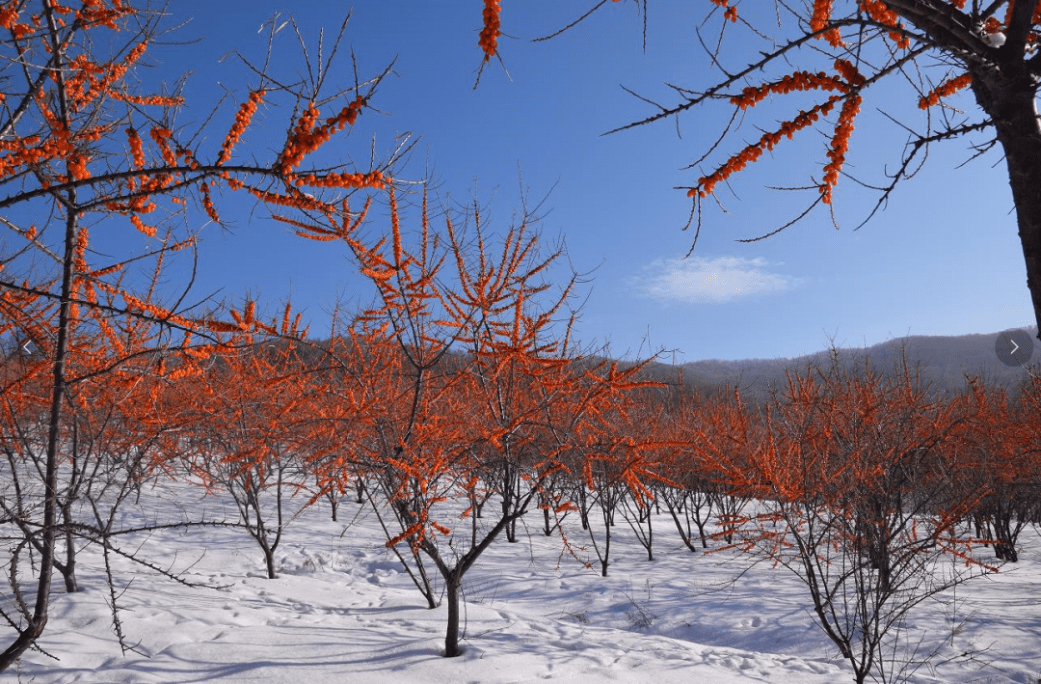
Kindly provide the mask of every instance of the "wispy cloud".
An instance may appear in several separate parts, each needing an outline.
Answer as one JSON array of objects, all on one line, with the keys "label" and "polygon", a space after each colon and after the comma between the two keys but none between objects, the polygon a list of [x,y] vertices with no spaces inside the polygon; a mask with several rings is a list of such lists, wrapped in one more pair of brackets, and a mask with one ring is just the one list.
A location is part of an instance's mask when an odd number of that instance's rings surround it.
[{"label": "wispy cloud", "polygon": [[722,303],[761,294],[778,292],[788,290],[799,284],[799,279],[771,271],[771,267],[776,266],[761,258],[750,259],[735,257],[692,257],[685,259],[658,260],[645,267],[634,280],[636,287],[646,295],[663,301],[687,303]]}]

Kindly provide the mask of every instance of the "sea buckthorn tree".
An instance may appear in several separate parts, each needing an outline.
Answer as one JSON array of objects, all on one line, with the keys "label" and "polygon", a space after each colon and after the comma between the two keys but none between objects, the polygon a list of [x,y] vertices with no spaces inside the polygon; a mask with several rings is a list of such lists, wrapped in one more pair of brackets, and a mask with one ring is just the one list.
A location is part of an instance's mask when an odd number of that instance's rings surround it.
[{"label": "sea buckthorn tree", "polygon": [[322,457],[309,439],[314,395],[320,384],[315,383],[288,326],[278,332],[283,339],[247,334],[231,349],[219,351],[196,384],[194,417],[190,420],[191,448],[185,459],[192,469],[194,480],[208,491],[224,491],[232,496],[238,515],[238,521],[262,550],[268,579],[277,578],[275,555],[286,528],[311,501],[305,461]]},{"label": "sea buckthorn tree", "polygon": [[[855,681],[889,681],[906,676],[922,663],[923,643],[900,627],[916,606],[973,576],[991,570],[971,554],[977,541],[960,533],[959,524],[980,501],[982,493],[957,487],[956,474],[971,451],[973,407],[964,394],[949,400],[931,394],[915,375],[907,369],[888,378],[870,367],[850,370],[837,366],[790,376],[788,387],[764,408],[761,421],[718,415],[733,438],[729,441],[747,455],[743,462],[729,467],[729,456],[710,441],[701,442],[700,451],[741,490],[755,493],[760,502],[756,511],[731,520],[737,547],[764,555],[795,574],[809,591],[809,603],[818,624],[852,668]],[[749,423],[760,423],[762,430],[746,430]]]},{"label": "sea buckthorn tree", "polygon": [[[706,202],[721,203],[720,191],[742,171],[798,137],[805,139],[823,133],[819,172],[781,183],[788,189],[806,191],[810,198],[791,220],[773,228],[757,239],[780,232],[818,208],[831,209],[840,182],[862,184],[879,192],[866,220],[883,207],[898,185],[916,172],[933,144],[949,140],[968,140],[974,156],[996,147],[1002,152],[1012,194],[1035,316],[1041,325],[1041,186],[1041,127],[1037,114],[1037,89],[1041,71],[1041,3],[1030,0],[808,0],[798,3],[762,0],[702,0],[706,16],[695,28],[705,54],[692,61],[696,82],[673,84],[674,101],[659,102],[640,96],[656,107],[653,114],[616,130],[697,114],[718,105],[731,108],[729,122],[690,165],[702,175],[685,190],[693,201],[694,245],[698,238]],[[854,128],[863,109],[878,106],[901,126],[894,142],[895,164],[886,167],[878,181],[862,175],[844,180],[857,143]],[[500,0],[486,0],[479,44],[486,60],[498,53],[501,31],[509,32],[509,22],[502,24]],[[599,1],[564,31],[599,10],[608,10],[618,2]],[[953,98],[962,90],[969,96]]]},{"label": "sea buckthorn tree", "polygon": [[995,557],[1001,561],[1015,562],[1019,560],[1018,539],[1024,528],[1038,520],[1039,505],[1038,492],[1037,452],[1032,443],[1036,441],[1036,395],[1030,381],[1020,388],[1018,399],[1009,397],[1006,389],[986,386],[980,381],[973,378],[968,389],[974,404],[974,438],[962,464],[955,470],[958,489],[978,492],[979,499],[971,513],[976,536],[993,544]]},{"label": "sea buckthorn tree", "polygon": [[657,491],[662,487],[677,487],[665,465],[668,455],[687,445],[669,431],[668,418],[661,402],[661,383],[644,380],[638,390],[627,393],[624,401],[616,403],[598,414],[596,429],[586,432],[586,441],[581,444],[581,475],[575,495],[584,522],[583,527],[598,563],[601,576],[606,577],[610,566],[614,528],[621,518],[632,530],[637,540],[646,551],[648,560],[653,560],[653,533],[651,508],[656,506]]},{"label": "sea buckthorn tree", "polygon": [[[338,161],[351,155],[322,155],[320,151],[362,116],[383,74],[329,92],[329,62],[324,60],[303,79],[276,80],[266,66],[254,67],[247,91],[231,94],[238,101],[233,112],[217,108],[194,129],[175,123],[187,104],[179,92],[154,83],[138,68],[165,15],[127,0],[7,0],[0,3],[0,101],[0,231],[0,329],[31,355],[5,360],[5,400],[11,408],[32,410],[12,426],[34,425],[33,452],[40,458],[32,483],[21,491],[39,497],[32,504],[0,515],[22,535],[3,548],[2,572],[15,603],[2,605],[7,641],[0,652],[0,672],[37,641],[47,624],[56,537],[62,529],[60,498],[72,470],[63,461],[71,411],[78,410],[75,385],[115,378],[116,370],[152,361],[151,373],[169,380],[191,372],[221,345],[219,336],[235,330],[263,331],[266,325],[244,311],[236,322],[188,309],[184,291],[137,274],[137,265],[153,259],[159,269],[196,248],[193,226],[220,221],[217,192],[245,192],[263,206],[333,216],[346,195],[384,187],[388,166],[357,168]],[[285,138],[273,146],[243,150],[257,108],[289,106]],[[120,254],[94,248],[91,236],[99,226],[110,232],[124,231],[126,252]],[[33,398],[16,396],[44,377],[46,385]],[[127,346],[128,316],[144,327]],[[5,449],[16,450],[20,437],[5,429]],[[259,62],[276,68],[288,64],[282,59]],[[25,562],[28,547],[34,548],[35,566]]]},{"label": "sea buckthorn tree", "polygon": [[[634,379],[641,366],[621,369],[614,363],[579,359],[570,347],[572,285],[567,281],[555,292],[548,281],[562,254],[562,247],[543,248],[533,214],[527,210],[496,240],[476,207],[461,218],[446,211],[442,230],[432,227],[424,195],[417,228],[412,234],[403,229],[395,189],[390,190],[390,229],[383,235],[368,235],[348,210],[329,222],[296,223],[302,234],[343,240],[377,292],[376,303],[354,322],[361,347],[383,356],[385,364],[372,377],[378,400],[361,422],[370,427],[352,457],[361,461],[376,510],[385,512],[388,547],[408,546],[415,574],[423,573],[420,554],[437,569],[444,583],[448,617],[444,656],[459,656],[461,587],[465,576],[483,554],[520,516],[552,500],[551,516],[564,513],[571,505],[560,493],[558,476],[565,472],[581,477],[583,464],[602,427],[598,419],[624,405],[627,391],[643,384]],[[343,488],[343,478],[358,477],[356,470],[334,459],[325,462],[325,488]],[[636,465],[618,475],[634,484],[641,475]],[[488,500],[492,492],[481,517],[475,504]]]}]

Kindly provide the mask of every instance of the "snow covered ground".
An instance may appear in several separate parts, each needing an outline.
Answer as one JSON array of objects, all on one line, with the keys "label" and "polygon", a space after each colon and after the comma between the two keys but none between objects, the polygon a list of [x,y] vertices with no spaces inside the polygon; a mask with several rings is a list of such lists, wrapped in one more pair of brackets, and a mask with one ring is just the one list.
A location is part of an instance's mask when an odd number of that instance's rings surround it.
[{"label": "snow covered ground", "polygon": [[[535,518],[516,544],[499,541],[479,560],[466,579],[464,655],[453,659],[440,658],[446,614],[444,606],[431,611],[382,541],[376,517],[365,507],[343,500],[340,523],[332,522],[325,501],[304,512],[290,527],[277,554],[281,577],[267,580],[260,550],[242,529],[216,528],[166,531],[140,537],[141,553],[199,586],[190,587],[138,570],[120,576],[128,585],[120,599],[125,632],[137,651],[123,655],[112,632],[104,577],[95,552],[84,552],[80,575],[82,592],[65,596],[58,583],[51,620],[39,645],[60,660],[32,651],[0,680],[16,682],[295,682],[432,683],[618,682],[664,684],[674,682],[826,684],[853,680],[850,669],[815,624],[802,584],[786,570],[734,553],[693,554],[680,544],[670,518],[657,519],[655,561],[651,562],[620,519],[608,578],[561,554],[560,538],[543,536]],[[959,587],[943,601],[926,604],[908,620],[907,635],[924,649],[942,647],[930,666],[918,670],[911,682],[1036,683],[1041,673],[1041,538],[1029,529],[1021,562]],[[224,503],[181,484],[149,492],[130,516],[176,515],[180,507],[221,517]],[[580,529],[568,530],[577,545],[583,542]]]}]

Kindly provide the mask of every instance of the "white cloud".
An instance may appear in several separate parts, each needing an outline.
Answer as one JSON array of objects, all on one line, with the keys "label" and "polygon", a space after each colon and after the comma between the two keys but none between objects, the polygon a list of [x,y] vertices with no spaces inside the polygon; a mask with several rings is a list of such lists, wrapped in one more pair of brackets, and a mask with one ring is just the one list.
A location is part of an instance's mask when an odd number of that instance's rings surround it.
[{"label": "white cloud", "polygon": [[644,268],[641,274],[635,278],[635,284],[645,295],[664,301],[699,304],[706,303],[722,303],[761,294],[788,290],[799,284],[799,279],[770,271],[770,267],[774,265],[761,258],[750,259],[735,257],[691,257],[684,259],[658,260]]}]

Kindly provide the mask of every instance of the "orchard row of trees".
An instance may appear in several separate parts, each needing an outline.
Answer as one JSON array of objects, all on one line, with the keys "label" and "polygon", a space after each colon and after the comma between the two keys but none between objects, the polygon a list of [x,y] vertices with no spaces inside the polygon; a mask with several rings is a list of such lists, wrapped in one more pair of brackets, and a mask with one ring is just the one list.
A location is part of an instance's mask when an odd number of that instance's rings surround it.
[{"label": "orchard row of trees", "polygon": [[[1041,380],[1013,394],[972,381],[957,397],[933,396],[908,369],[886,375],[868,366],[808,368],[763,405],[747,406],[737,393],[699,399],[681,385],[643,381],[643,367],[596,359],[569,347],[567,321],[557,321],[568,288],[548,300],[538,279],[558,253],[543,255],[523,222],[497,245],[487,244],[478,216],[471,215],[467,241],[450,220],[438,233],[424,220],[411,248],[399,227],[370,247],[348,235],[381,295],[380,304],[341,323],[327,341],[302,341],[286,309],[281,321],[261,322],[247,303],[215,343],[170,354],[133,353],[139,320],[129,316],[121,331],[118,369],[110,368],[116,345],[100,326],[76,326],[71,339],[74,378],[59,434],[56,551],[50,562],[70,592],[76,590],[76,556],[85,544],[99,544],[105,562],[118,555],[157,569],[120,540],[143,530],[118,528],[120,505],[160,478],[182,479],[231,496],[239,511],[238,521],[194,519],[176,525],[238,524],[254,538],[270,578],[277,575],[275,554],[286,528],[301,509],[320,501],[336,506],[348,493],[373,507],[396,554],[431,608],[441,599],[432,577],[439,574],[448,610],[445,654],[458,654],[460,591],[465,574],[492,543],[517,541],[517,523],[526,514],[537,515],[545,535],[559,535],[565,550],[583,549],[606,577],[611,561],[612,527],[624,520],[653,561],[656,512],[666,512],[687,548],[742,551],[773,559],[803,579],[819,623],[863,681],[887,666],[895,627],[914,606],[972,575],[991,570],[981,549],[990,546],[997,561],[1017,561],[1017,535],[1028,524],[1041,522],[1037,465]],[[6,581],[16,602],[3,606],[11,627],[26,625],[33,613],[22,586],[44,573],[41,471],[46,464],[48,376],[43,356],[16,346],[5,359],[4,469],[3,522],[9,555]]]}]

